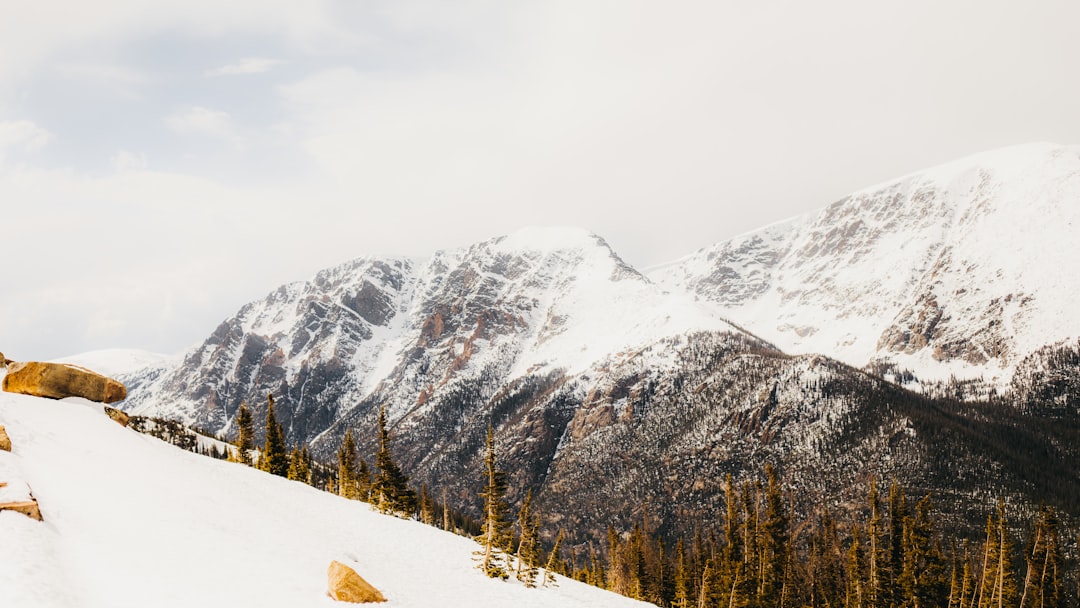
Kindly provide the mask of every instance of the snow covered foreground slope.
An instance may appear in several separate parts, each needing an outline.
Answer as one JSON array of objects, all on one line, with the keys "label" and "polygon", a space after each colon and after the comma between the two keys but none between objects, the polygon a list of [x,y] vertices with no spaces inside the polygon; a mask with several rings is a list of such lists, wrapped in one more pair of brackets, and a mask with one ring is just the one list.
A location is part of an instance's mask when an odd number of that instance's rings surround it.
[{"label": "snow covered foreground slope", "polygon": [[890,360],[926,379],[983,377],[1004,389],[1018,363],[1039,347],[1080,336],[1080,317],[1074,313],[1080,290],[1080,146],[1029,144],[983,153],[862,190],[819,211],[730,239],[648,273],[651,278],[715,306],[718,312],[790,353],[821,353],[861,368],[876,359]]},{"label": "snow covered foreground slope", "polygon": [[470,559],[476,543],[423,525],[373,513],[365,506],[239,465],[197,456],[118,426],[81,399],[57,401],[0,393],[0,424],[5,424],[14,444],[13,453],[0,452],[0,479],[27,481],[40,504],[44,523],[10,512],[0,512],[0,605],[5,608],[191,606],[344,606],[326,597],[326,568],[334,558],[349,564],[387,595],[388,606],[415,607],[453,606],[594,607],[641,606],[645,604],[561,578],[557,588],[527,589],[515,583],[486,579]]}]

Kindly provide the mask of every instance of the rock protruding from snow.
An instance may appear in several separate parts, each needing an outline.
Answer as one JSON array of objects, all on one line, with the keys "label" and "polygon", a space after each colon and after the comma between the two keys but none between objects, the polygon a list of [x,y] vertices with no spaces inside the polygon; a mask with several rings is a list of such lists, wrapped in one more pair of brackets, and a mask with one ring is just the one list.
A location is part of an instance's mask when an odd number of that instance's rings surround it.
[{"label": "rock protruding from snow", "polygon": [[39,362],[20,362],[10,364],[2,382],[3,391],[53,399],[61,399],[69,397],[80,397],[93,401],[104,403],[112,403],[123,400],[127,395],[127,388],[120,382],[92,371],[75,365]]},{"label": "rock protruding from snow", "polygon": [[369,583],[352,568],[335,560],[331,562],[328,571],[328,595],[338,601],[354,603],[378,603],[387,601],[381,592]]},{"label": "rock protruding from snow", "polygon": [[0,450],[11,452],[12,450],[12,444],[9,436],[4,425],[0,425]]},{"label": "rock protruding from snow", "polygon": [[120,410],[106,406],[104,408],[104,412],[108,417],[122,426],[127,427],[131,419],[130,415]]},{"label": "rock protruding from snow", "polygon": [[10,511],[22,514],[39,521],[43,519],[36,499],[32,494],[28,485],[19,479],[0,483],[0,511]]}]

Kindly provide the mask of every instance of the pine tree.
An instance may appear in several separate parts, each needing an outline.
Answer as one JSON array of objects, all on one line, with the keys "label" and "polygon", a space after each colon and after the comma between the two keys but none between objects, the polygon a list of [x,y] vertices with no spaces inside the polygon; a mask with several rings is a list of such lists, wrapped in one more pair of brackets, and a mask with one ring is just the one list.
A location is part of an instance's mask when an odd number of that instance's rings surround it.
[{"label": "pine tree", "polygon": [[[683,539],[681,536],[677,541],[675,553],[674,598],[671,604],[672,608],[690,608],[689,574],[687,568],[685,547]],[[730,481],[730,475],[728,479]]]},{"label": "pine tree", "polygon": [[444,487],[442,494],[443,516],[443,530],[454,532],[453,520],[449,506],[446,489]]},{"label": "pine tree", "polygon": [[238,432],[236,446],[237,444],[237,461],[250,466],[251,462],[250,452],[254,446],[254,424],[253,417],[249,408],[242,402],[237,412],[235,420]]},{"label": "pine tree", "polygon": [[435,503],[428,490],[426,484],[422,484],[420,496],[420,513],[419,520],[426,525],[435,526]]},{"label": "pine tree", "polygon": [[866,604],[867,608],[882,608],[886,604],[882,601],[883,589],[883,576],[885,568],[885,555],[883,539],[883,521],[876,479],[872,479],[868,499],[870,510],[870,518],[867,529],[867,565]]},{"label": "pine tree", "polygon": [[761,531],[759,545],[761,553],[760,572],[758,591],[758,603],[763,606],[780,606],[784,591],[785,575],[785,567],[787,563],[788,535],[787,526],[788,522],[775,469],[770,465],[765,466],[768,482],[765,498],[765,509],[764,520],[761,524]]},{"label": "pine tree", "polygon": [[269,473],[284,477],[288,475],[289,462],[284,441],[282,426],[277,422],[274,410],[274,400],[271,394],[267,394],[268,404],[266,417],[264,450],[260,458],[259,468]]},{"label": "pine tree", "polygon": [[481,494],[484,501],[483,530],[480,539],[483,549],[480,567],[490,578],[505,578],[509,577],[499,550],[507,544],[509,524],[505,499],[507,489],[506,474],[496,466],[493,432],[489,424],[487,435],[487,448],[485,460],[486,474],[486,484]]},{"label": "pine tree", "polygon": [[531,509],[532,497],[531,490],[529,490],[519,512],[518,519],[518,525],[520,529],[520,540],[518,545],[516,578],[524,583],[526,587],[535,587],[539,563],[539,517],[533,514]]},{"label": "pine tree", "polygon": [[366,502],[371,502],[371,490],[372,484],[371,473],[367,463],[363,458],[358,458],[359,465],[355,480],[357,491],[357,499]]},{"label": "pine tree", "polygon": [[887,560],[887,576],[882,579],[881,605],[897,605],[899,596],[898,581],[903,568],[903,523],[907,513],[907,503],[903,492],[894,480],[890,487],[889,498],[889,530]]},{"label": "pine tree", "polygon": [[294,448],[290,454],[289,463],[289,467],[287,477],[292,480],[300,481],[309,484],[311,483],[311,474],[306,455],[306,445],[304,450]]},{"label": "pine tree", "polygon": [[948,594],[943,555],[933,532],[931,514],[932,504],[929,494],[916,504],[914,516],[905,517],[904,534],[904,554],[901,575],[899,580],[906,604],[917,608],[934,605],[947,599]]},{"label": "pine tree", "polygon": [[999,500],[996,518],[988,518],[987,533],[987,542],[983,567],[983,578],[980,593],[979,608],[997,608],[1012,607],[1016,605],[1018,591],[1012,567],[1012,558],[1013,546],[1007,530],[1003,500]]},{"label": "pine tree", "polygon": [[1056,514],[1052,508],[1044,506],[1040,508],[1032,538],[1024,552],[1027,573],[1025,577],[1019,608],[1057,608],[1062,605],[1060,572],[1062,556],[1058,532],[1058,522]]},{"label": "pine tree", "polygon": [[555,573],[561,573],[563,569],[560,552],[564,534],[561,528],[556,537],[556,539],[545,566],[542,586],[557,586],[556,582]]},{"label": "pine tree", "polygon": [[856,524],[852,530],[852,538],[850,542],[846,567],[846,588],[844,608],[864,608],[864,579],[865,557],[862,542],[862,533],[860,527]]},{"label": "pine tree", "polygon": [[376,466],[378,470],[372,485],[372,501],[381,512],[409,516],[415,512],[416,498],[415,492],[408,488],[408,478],[393,460],[389,449],[390,439],[389,431],[386,426],[385,407],[380,412],[378,423],[379,449],[376,455]]},{"label": "pine tree", "polygon": [[338,452],[338,494],[350,500],[361,500],[360,490],[358,482],[357,463],[359,459],[356,444],[350,429],[347,429],[342,445]]}]

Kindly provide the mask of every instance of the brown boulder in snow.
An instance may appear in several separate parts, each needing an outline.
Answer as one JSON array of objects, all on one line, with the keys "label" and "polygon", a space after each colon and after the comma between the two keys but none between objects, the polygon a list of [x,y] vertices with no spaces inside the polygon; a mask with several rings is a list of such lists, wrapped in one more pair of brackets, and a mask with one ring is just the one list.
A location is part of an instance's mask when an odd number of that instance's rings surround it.
[{"label": "brown boulder in snow", "polygon": [[2,387],[4,391],[57,399],[68,397],[82,397],[92,401],[112,403],[126,398],[126,387],[120,382],[87,369],[69,364],[34,362],[18,362],[9,364],[7,373],[3,379]]},{"label": "brown boulder in snow", "polygon": [[338,601],[357,603],[364,603],[385,602],[386,598],[376,589],[351,568],[337,561],[332,561],[328,569],[328,593],[330,597]]},{"label": "brown boulder in snow", "polygon": [[43,521],[37,501],[32,499],[27,501],[9,502],[0,502],[0,511],[7,510],[20,513],[38,521]]},{"label": "brown boulder in snow", "polygon": [[4,426],[0,424],[0,450],[11,452],[12,450],[12,444]]},{"label": "brown boulder in snow", "polygon": [[108,417],[122,426],[127,427],[130,421],[130,415],[120,410],[108,406],[104,406],[104,412]]},{"label": "brown boulder in snow", "polygon": [[0,482],[0,511],[7,510],[20,513],[38,521],[43,520],[37,501],[32,495],[28,486],[24,482],[16,481],[10,485],[4,482]]}]

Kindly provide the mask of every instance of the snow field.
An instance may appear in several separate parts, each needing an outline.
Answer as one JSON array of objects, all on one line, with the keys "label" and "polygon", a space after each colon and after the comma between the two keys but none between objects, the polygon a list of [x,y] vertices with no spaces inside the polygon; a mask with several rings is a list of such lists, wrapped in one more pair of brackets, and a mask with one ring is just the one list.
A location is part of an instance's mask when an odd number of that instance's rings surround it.
[{"label": "snow field", "polygon": [[333,558],[352,566],[388,598],[388,607],[475,606],[558,607],[612,607],[647,605],[562,578],[557,588],[527,589],[517,583],[487,579],[474,565],[472,554],[479,546],[472,541],[421,524],[373,513],[366,504],[347,500],[254,469],[189,453],[117,425],[80,398],[57,401],[0,393],[0,424],[6,425],[14,445],[13,453],[0,452],[0,474],[25,478],[39,501],[45,521],[40,523],[13,512],[0,512],[0,604],[3,608],[190,606],[342,606],[326,596],[326,569]]}]

